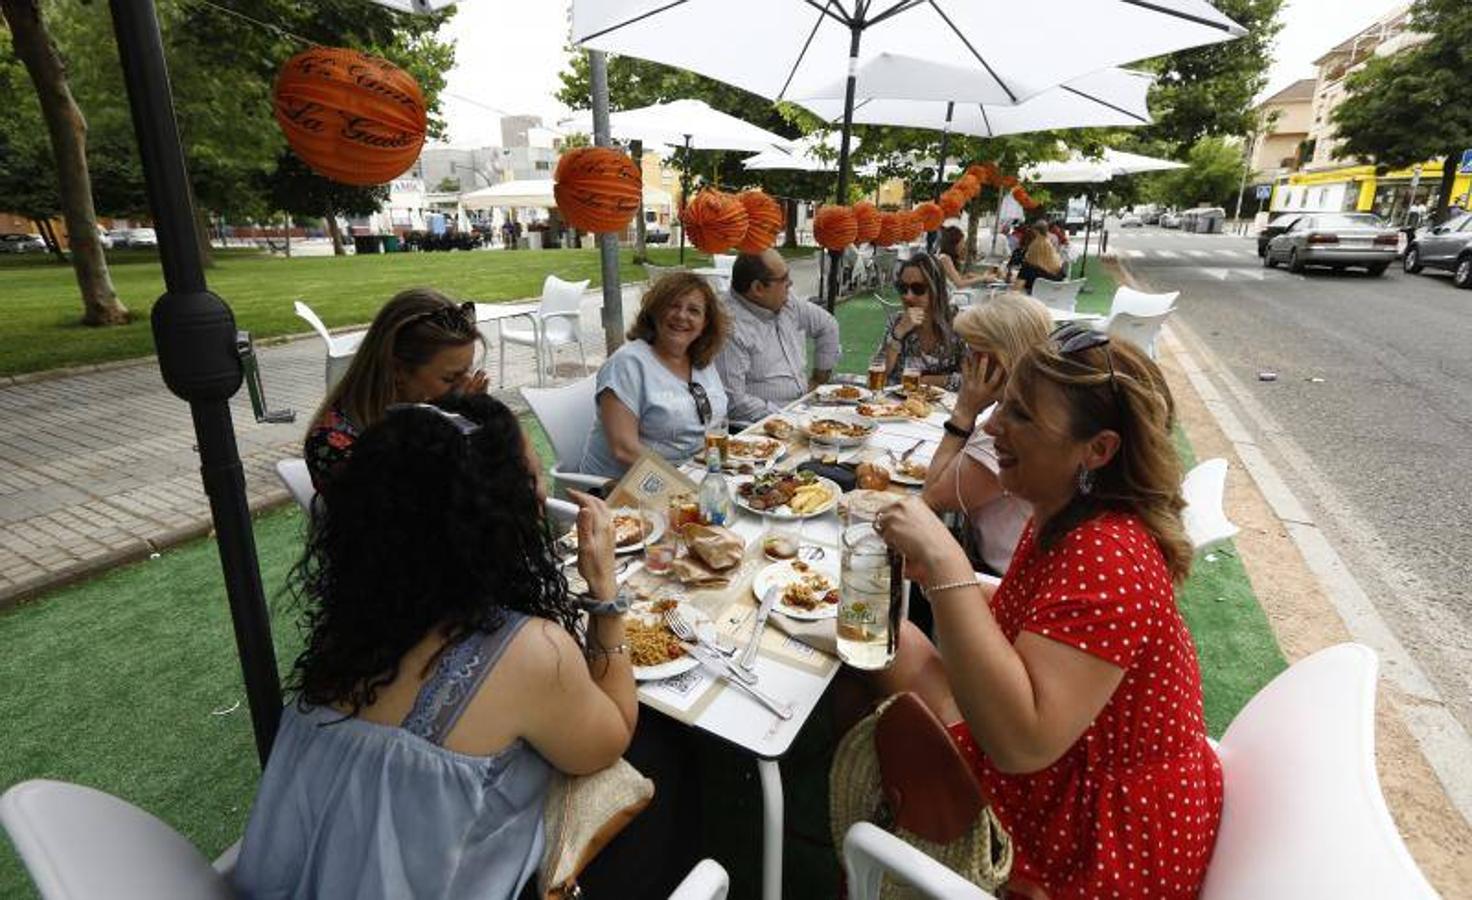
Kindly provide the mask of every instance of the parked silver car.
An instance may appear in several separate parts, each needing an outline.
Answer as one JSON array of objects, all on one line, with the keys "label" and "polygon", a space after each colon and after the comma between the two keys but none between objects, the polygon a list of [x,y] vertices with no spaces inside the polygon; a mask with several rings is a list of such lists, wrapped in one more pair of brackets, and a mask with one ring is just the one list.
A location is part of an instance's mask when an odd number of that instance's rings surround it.
[{"label": "parked silver car", "polygon": [[1416,274],[1426,267],[1453,271],[1453,283],[1460,288],[1472,288],[1472,213],[1463,213],[1442,224],[1417,230],[1407,247],[1403,261],[1404,271]]},{"label": "parked silver car", "polygon": [[1400,234],[1373,213],[1308,213],[1293,223],[1286,231],[1272,238],[1268,243],[1263,260],[1263,267],[1272,268],[1283,262],[1291,272],[1302,272],[1307,265],[1335,268],[1362,267],[1372,276],[1382,275],[1396,256]]},{"label": "parked silver car", "polygon": [[0,253],[20,253],[45,252],[47,248],[45,242],[37,235],[21,233],[6,233],[0,235]]}]

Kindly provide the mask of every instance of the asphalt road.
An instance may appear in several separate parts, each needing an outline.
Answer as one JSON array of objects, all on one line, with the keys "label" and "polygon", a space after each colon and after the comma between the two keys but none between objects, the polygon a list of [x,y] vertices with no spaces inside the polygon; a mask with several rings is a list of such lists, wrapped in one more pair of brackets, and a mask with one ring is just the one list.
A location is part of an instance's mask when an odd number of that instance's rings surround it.
[{"label": "asphalt road", "polygon": [[[1111,227],[1111,248],[1130,272],[1157,289],[1182,291],[1177,314],[1282,430],[1289,450],[1270,457],[1329,538],[1403,644],[1431,678],[1464,727],[1472,732],[1472,291],[1454,289],[1446,275],[1406,275],[1397,263],[1380,279],[1362,273],[1307,270],[1302,276],[1261,268],[1252,238]],[[1260,381],[1261,372],[1277,372],[1277,381]]]}]

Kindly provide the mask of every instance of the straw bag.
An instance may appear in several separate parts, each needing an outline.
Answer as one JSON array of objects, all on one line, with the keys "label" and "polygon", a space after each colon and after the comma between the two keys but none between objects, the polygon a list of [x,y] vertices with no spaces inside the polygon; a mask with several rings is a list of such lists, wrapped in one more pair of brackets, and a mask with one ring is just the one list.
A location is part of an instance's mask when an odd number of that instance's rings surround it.
[{"label": "straw bag", "polygon": [[544,806],[545,849],[538,875],[538,894],[548,900],[562,900],[581,896],[575,878],[613,838],[652,801],[655,786],[624,759],[620,759],[610,767],[588,776],[570,776],[555,772]]},{"label": "straw bag", "polygon": [[[979,784],[944,727],[915,694],[904,693],[886,699],[875,712],[855,725],[838,744],[830,774],[830,817],[835,847],[842,848],[845,832],[857,821],[867,821],[882,827],[985,890],[994,891],[1008,878],[1013,860],[1012,843],[989,808],[982,802]],[[921,896],[907,886],[885,878],[879,895],[887,900]]]}]

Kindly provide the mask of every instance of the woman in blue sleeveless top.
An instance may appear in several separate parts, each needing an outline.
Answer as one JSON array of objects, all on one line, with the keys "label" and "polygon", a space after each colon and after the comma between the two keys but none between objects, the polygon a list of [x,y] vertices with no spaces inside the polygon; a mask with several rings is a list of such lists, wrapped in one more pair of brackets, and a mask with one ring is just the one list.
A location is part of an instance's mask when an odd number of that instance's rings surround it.
[{"label": "woman in blue sleeveless top", "polygon": [[602,501],[578,494],[579,569],[598,605],[584,630],[554,554],[537,459],[511,411],[484,395],[395,408],[359,438],[354,454],[324,492],[325,514],[314,518],[305,555],[293,571],[291,586],[303,608],[307,641],[290,680],[297,699],[288,705],[246,829],[234,883],[244,898],[513,898],[534,874],[542,854],[542,805],[553,769],[580,775],[608,767],[624,752],[634,728],[637,704],[621,614],[616,610],[611,516]]}]

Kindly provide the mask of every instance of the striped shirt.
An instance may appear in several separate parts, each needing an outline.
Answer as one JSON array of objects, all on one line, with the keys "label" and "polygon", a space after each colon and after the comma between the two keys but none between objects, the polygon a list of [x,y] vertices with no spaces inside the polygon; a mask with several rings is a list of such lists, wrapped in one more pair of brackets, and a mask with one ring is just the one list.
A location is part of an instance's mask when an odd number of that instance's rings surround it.
[{"label": "striped shirt", "polygon": [[752,422],[778,411],[807,392],[809,379],[806,357],[806,340],[811,337],[815,344],[814,371],[831,371],[841,354],[838,321],[828,312],[812,302],[790,299],[775,313],[731,291],[726,302],[732,325],[731,333],[715,361],[728,397],[730,420],[741,422]]}]

